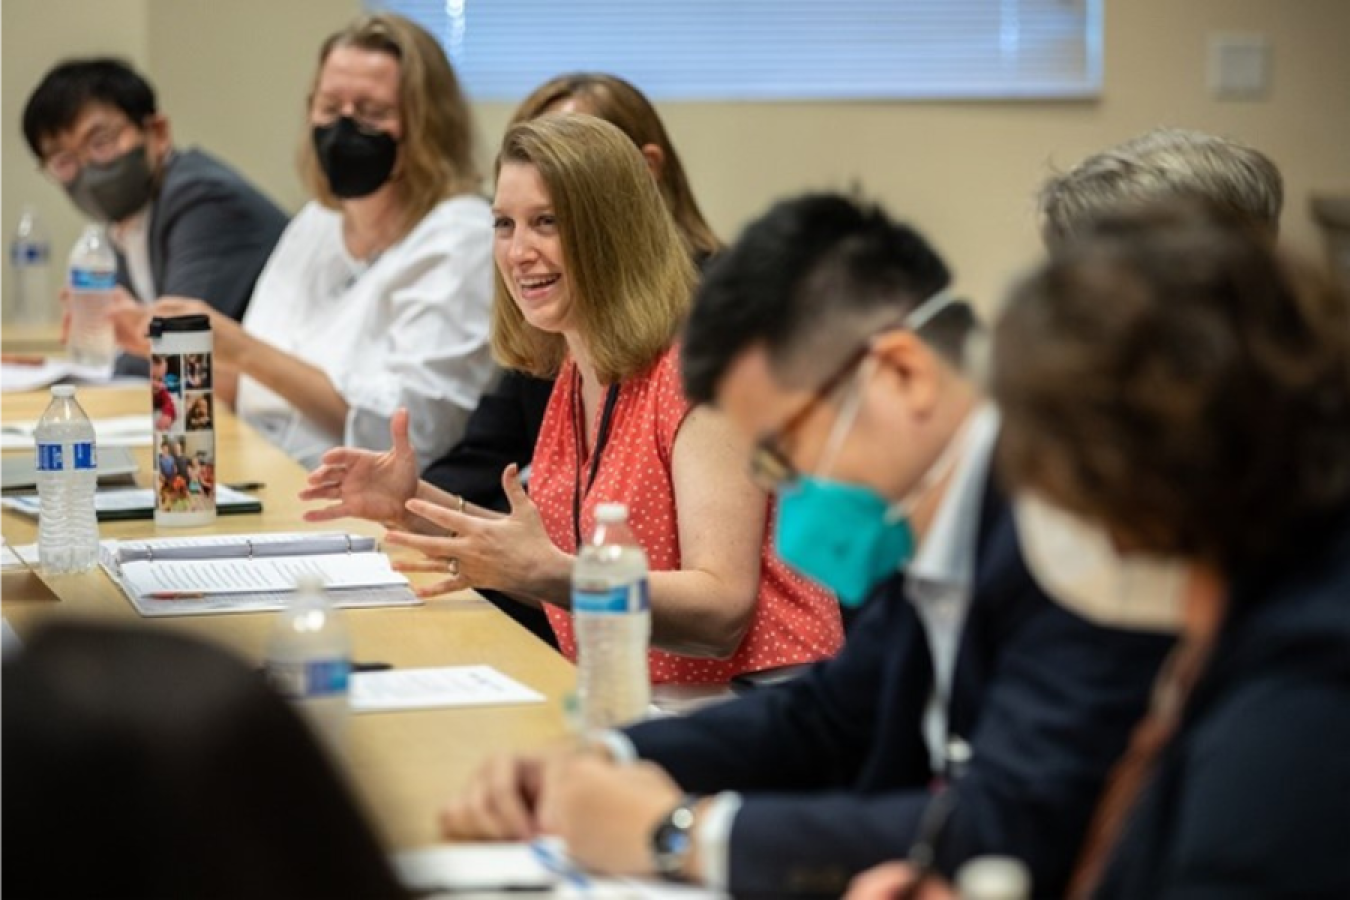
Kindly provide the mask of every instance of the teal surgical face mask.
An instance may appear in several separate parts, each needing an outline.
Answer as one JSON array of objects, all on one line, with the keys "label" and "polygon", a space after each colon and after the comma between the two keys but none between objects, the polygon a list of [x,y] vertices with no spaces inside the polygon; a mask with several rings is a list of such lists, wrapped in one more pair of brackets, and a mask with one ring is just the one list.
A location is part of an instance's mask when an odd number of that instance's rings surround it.
[{"label": "teal surgical face mask", "polygon": [[[776,518],[776,551],[785,563],[834,591],[842,605],[853,608],[861,605],[875,585],[910,562],[916,549],[916,538],[908,515],[914,504],[952,467],[960,440],[955,437],[903,501],[894,504],[869,487],[828,479],[828,474],[858,416],[865,386],[875,369],[875,360],[868,356],[859,372],[858,383],[846,402],[829,437],[816,474],[802,476],[780,493]],[[906,318],[905,327],[916,328],[952,301],[945,292],[929,299]]]},{"label": "teal surgical face mask", "polygon": [[785,491],[778,501],[776,528],[776,551],[788,565],[832,590],[844,606],[854,608],[861,605],[875,585],[907,563],[914,553],[915,538],[907,516],[900,514],[877,493],[865,487],[808,476]]}]

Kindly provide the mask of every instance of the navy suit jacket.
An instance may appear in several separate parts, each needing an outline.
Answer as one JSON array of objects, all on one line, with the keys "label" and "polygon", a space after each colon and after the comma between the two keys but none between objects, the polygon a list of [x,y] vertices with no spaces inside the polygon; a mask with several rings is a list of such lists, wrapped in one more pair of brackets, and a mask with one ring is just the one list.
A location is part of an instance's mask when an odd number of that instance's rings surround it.
[{"label": "navy suit jacket", "polygon": [[1178,732],[1160,756],[1151,786],[1142,794],[1097,894],[1104,898],[1350,898],[1350,638],[1350,506],[1290,541],[1296,549],[1290,556],[1256,571],[1238,573],[1231,584],[1228,614],[1205,673],[1191,697]]},{"label": "navy suit jacket", "polygon": [[[933,795],[930,760],[921,729],[932,684],[932,667],[924,631],[898,576],[881,585],[836,658],[819,664],[801,679],[683,718],[642,723],[626,731],[641,756],[663,765],[683,788],[695,793],[739,790],[745,799],[731,829],[729,887],[740,895],[838,894],[852,875],[876,863],[905,856]],[[939,842],[938,867],[948,875],[971,856],[993,853],[1016,856],[1030,865],[1037,897],[1061,894],[1103,782],[1144,708],[1155,673],[1172,641],[1159,636],[1101,629],[1060,608],[1039,589],[1024,566],[1009,506],[991,485],[986,491],[979,524],[972,600],[961,640],[948,714],[949,735],[967,741],[974,753],[954,787],[958,801]]]}]

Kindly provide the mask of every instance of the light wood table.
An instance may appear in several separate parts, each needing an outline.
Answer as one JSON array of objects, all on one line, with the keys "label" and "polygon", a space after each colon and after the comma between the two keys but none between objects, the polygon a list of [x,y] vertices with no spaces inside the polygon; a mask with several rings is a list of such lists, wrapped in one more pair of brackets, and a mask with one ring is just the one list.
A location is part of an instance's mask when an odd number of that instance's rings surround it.
[{"label": "light wood table", "polygon": [[[565,736],[562,699],[576,684],[573,669],[565,660],[472,592],[463,592],[413,608],[344,610],[356,660],[388,662],[399,668],[487,663],[548,697],[545,705],[353,715],[349,728],[346,766],[351,779],[390,847],[404,849],[436,841],[435,813],[489,752],[540,745]],[[102,571],[45,579],[28,572],[3,575],[3,613],[22,639],[43,621],[65,616],[85,616],[143,623],[193,634],[231,647],[252,662],[258,662],[275,615],[259,613],[140,619],[128,601]],[[156,531],[152,520],[100,523],[101,537],[118,538],[215,533],[344,529],[379,536],[380,526],[355,520],[311,526],[300,519],[306,505],[296,498],[305,474],[301,467],[223,409],[217,412],[217,482],[257,481],[267,486],[257,492],[265,505],[261,514],[220,516],[213,527]],[[87,388],[80,388],[77,398],[92,417],[123,415],[149,409],[149,389]],[[4,396],[2,417],[13,420],[38,419],[48,400],[46,392]],[[36,541],[35,521],[5,509],[2,534],[11,545]],[[148,446],[139,450],[140,483],[148,485],[153,469]]]},{"label": "light wood table", "polygon": [[20,324],[7,323],[0,331],[0,350],[6,353],[37,354],[49,355],[64,353],[64,347],[60,339],[60,320],[48,323]]}]

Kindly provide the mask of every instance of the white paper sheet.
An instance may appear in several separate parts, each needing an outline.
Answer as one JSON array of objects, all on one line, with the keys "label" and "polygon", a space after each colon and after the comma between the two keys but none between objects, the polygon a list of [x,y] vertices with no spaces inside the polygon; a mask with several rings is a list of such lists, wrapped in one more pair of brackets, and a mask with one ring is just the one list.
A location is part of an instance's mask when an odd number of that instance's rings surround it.
[{"label": "white paper sheet", "polygon": [[111,374],[105,367],[84,367],[62,359],[45,358],[40,365],[28,365],[9,363],[0,364],[0,393],[14,393],[35,390],[65,380],[70,380],[91,383],[108,383],[111,379]]},{"label": "white paper sheet", "polygon": [[[97,444],[101,446],[150,446],[152,442],[152,424],[150,414],[93,419]],[[31,450],[35,444],[36,420],[7,422],[0,428],[0,450]],[[147,391],[147,406],[150,401]]]},{"label": "white paper sheet", "polygon": [[353,674],[350,686],[350,700],[353,712],[397,711],[427,708],[542,703],[545,697],[487,665],[437,668],[399,669]]},{"label": "white paper sheet", "polygon": [[452,891],[458,893],[470,891],[518,891],[545,890],[558,882],[559,878],[543,866],[526,843],[466,843],[454,845],[437,846],[399,853],[393,857],[395,871],[405,886],[419,892]]},{"label": "white paper sheet", "polygon": [[0,568],[4,571],[23,569],[28,567],[27,563],[20,557],[10,545],[4,543],[0,548]]},{"label": "white paper sheet", "polygon": [[417,892],[441,891],[456,896],[476,896],[488,898],[518,893],[534,893],[539,896],[605,900],[721,900],[725,895],[704,888],[650,879],[599,877],[579,872],[569,861],[560,866],[555,861],[567,859],[563,841],[546,836],[531,843],[465,843],[435,846],[399,853],[392,857],[395,871],[406,886]]}]

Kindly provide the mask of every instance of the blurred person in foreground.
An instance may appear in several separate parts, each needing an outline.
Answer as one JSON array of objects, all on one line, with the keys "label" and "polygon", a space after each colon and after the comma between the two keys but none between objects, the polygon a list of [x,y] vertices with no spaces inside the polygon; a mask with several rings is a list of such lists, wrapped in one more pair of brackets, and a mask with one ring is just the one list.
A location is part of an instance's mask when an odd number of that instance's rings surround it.
[{"label": "blurred person in foreground", "polygon": [[254,669],[230,653],[191,638],[143,628],[67,623],[47,626],[13,656],[7,647],[3,675],[4,895],[17,900],[116,898],[231,900],[244,897],[271,900],[344,897],[401,898],[407,895],[396,881],[379,841],[334,765],[295,711],[269,688]]},{"label": "blurred person in foreground", "polygon": [[[1065,244],[1016,289],[996,336],[993,390],[1007,423],[998,462],[1018,499],[1018,524],[1024,551],[1041,571],[1068,573],[1055,535],[1086,530],[1147,565],[1172,569],[1171,589],[1147,597],[1155,616],[1172,615],[1183,636],[1159,678],[1153,704],[1102,796],[1070,889],[1072,897],[1342,897],[1350,895],[1350,834],[1343,826],[1350,785],[1350,389],[1350,301],[1323,274],[1274,250],[1267,230],[1228,209],[1176,204],[1104,219]],[[858,900],[903,896],[914,873],[899,862],[861,878],[850,896]],[[1120,603],[1098,614],[1126,618],[1139,612]],[[1064,602],[1084,606],[1090,599],[1065,589]]]}]

